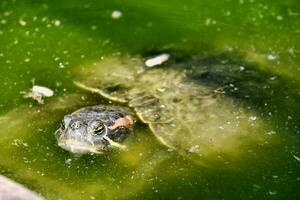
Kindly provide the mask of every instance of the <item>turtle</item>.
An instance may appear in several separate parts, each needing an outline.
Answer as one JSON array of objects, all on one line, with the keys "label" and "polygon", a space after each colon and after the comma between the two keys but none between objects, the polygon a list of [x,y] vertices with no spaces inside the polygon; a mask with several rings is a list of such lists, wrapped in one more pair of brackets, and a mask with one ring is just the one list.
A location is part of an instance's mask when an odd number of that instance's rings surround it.
[{"label": "turtle", "polygon": [[121,149],[126,147],[118,143],[122,141],[130,131],[134,122],[133,123],[133,118],[120,108],[115,107],[101,106],[89,106],[80,109],[72,113],[65,116],[64,117],[59,128],[56,133],[59,142],[58,145],[64,149],[78,154],[87,153],[98,153],[110,151],[113,147],[117,147]]},{"label": "turtle", "polygon": [[[138,56],[111,56],[99,61],[83,65],[74,72],[74,82],[76,86],[89,92],[96,93],[109,100],[123,105],[132,109],[137,119],[148,125],[151,131],[162,145],[166,146],[171,151],[175,151],[182,155],[198,159],[229,154],[236,155],[243,145],[253,142],[265,141],[265,135],[259,132],[267,125],[256,111],[247,105],[243,99],[252,94],[247,92],[258,89],[252,80],[256,79],[255,70],[245,67],[245,65],[222,56],[185,57],[174,54],[164,54],[164,61],[157,64],[148,65],[149,57]],[[132,117],[116,108],[98,106],[83,108],[65,117],[59,132],[58,142],[63,148],[75,152],[94,153],[107,151],[114,147],[125,148],[121,144],[122,139],[128,135],[127,131],[132,128],[133,122]],[[98,136],[93,137],[88,148],[83,151],[79,150],[74,147],[70,148],[65,146],[65,127],[70,125],[65,122],[73,118],[80,118],[82,123],[91,118],[98,121],[100,117],[92,118],[98,115],[105,116],[105,120],[100,120],[102,134],[100,142],[96,142]],[[83,132],[84,136],[77,137],[77,145],[81,142],[86,141],[90,134],[86,134],[91,127],[86,127]],[[110,126],[121,128],[121,133],[116,137],[112,137]],[[67,133],[74,136],[75,131]],[[150,59],[158,59],[152,56]],[[113,124],[120,124],[119,127]]]}]

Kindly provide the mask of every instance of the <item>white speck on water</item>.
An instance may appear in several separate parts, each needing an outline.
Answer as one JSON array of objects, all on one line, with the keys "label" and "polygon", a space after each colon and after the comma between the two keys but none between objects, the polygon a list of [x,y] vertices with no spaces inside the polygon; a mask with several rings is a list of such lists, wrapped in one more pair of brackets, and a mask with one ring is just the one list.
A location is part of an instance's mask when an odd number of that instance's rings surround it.
[{"label": "white speck on water", "polygon": [[157,89],[157,91],[161,92],[161,93],[166,91],[166,88],[165,87],[161,87]]},{"label": "white speck on water", "polygon": [[270,135],[275,135],[276,133],[276,132],[272,130],[270,131],[269,131],[265,134]]},{"label": "white speck on water", "polygon": [[254,121],[258,118],[255,116],[250,116],[249,119],[249,121]]},{"label": "white speck on water", "polygon": [[147,60],[146,59],[145,65],[148,67],[152,67],[163,64],[165,62],[170,58],[170,55],[166,53],[162,54],[161,54],[155,57],[151,58]]},{"label": "white speck on water", "polygon": [[276,19],[279,21],[283,20],[283,17],[279,15],[275,17],[277,18]]},{"label": "white speck on water", "polygon": [[69,165],[70,163],[71,165],[72,159],[70,158],[65,160],[65,164]]},{"label": "white speck on water", "polygon": [[290,54],[294,54],[295,52],[293,47],[292,47],[288,49],[288,51]]},{"label": "white speck on water", "polygon": [[230,16],[231,14],[230,10],[229,12],[228,10],[225,14],[226,16]]},{"label": "white speck on water", "polygon": [[269,191],[269,194],[272,195],[276,195],[278,193],[275,191]]},{"label": "white speck on water", "polygon": [[296,160],[300,162],[300,158],[298,156],[294,155],[293,156]]},{"label": "white speck on water", "polygon": [[6,24],[7,22],[7,20],[3,19],[2,18],[0,22],[2,23],[0,24]]},{"label": "white speck on water", "polygon": [[25,60],[24,58],[24,62],[28,63],[29,61],[30,63],[30,58],[26,58]]},{"label": "white speck on water", "polygon": [[27,147],[29,146],[27,143],[20,139],[15,139],[12,144],[13,145],[18,147],[22,146]]},{"label": "white speck on water", "polygon": [[218,22],[216,20],[212,20],[211,18],[207,18],[204,23],[206,26],[213,25],[214,25]]},{"label": "white speck on water", "polygon": [[159,106],[161,107],[159,108],[165,108],[167,107],[163,104]]},{"label": "white speck on water", "polygon": [[267,56],[267,59],[271,61],[276,59],[278,57],[274,56],[276,55],[270,54]]},{"label": "white speck on water", "polygon": [[91,30],[97,30],[97,26],[96,25],[92,25],[94,26],[91,26]]},{"label": "white speck on water", "polygon": [[261,189],[261,186],[256,184],[254,184],[252,185],[255,190],[260,189]]},{"label": "white speck on water", "polygon": [[60,26],[61,25],[61,21],[59,20],[55,20],[54,23],[55,26]]},{"label": "white speck on water", "polygon": [[60,62],[59,64],[59,68],[63,69],[65,67],[63,63]]},{"label": "white speck on water", "polygon": [[59,81],[56,81],[55,83],[56,87],[59,87],[63,84]]},{"label": "white speck on water", "polygon": [[245,69],[245,67],[244,66],[240,66],[240,71],[244,71]]},{"label": "white speck on water", "polygon": [[120,19],[118,18],[122,17],[122,12],[118,10],[114,10],[111,14],[111,18],[114,19]]},{"label": "white speck on water", "polygon": [[212,20],[210,19],[212,18],[207,18],[205,21],[205,25],[208,26],[210,25]]},{"label": "white speck on water", "polygon": [[192,146],[188,151],[191,153],[195,153],[200,151],[200,149],[199,145],[194,145],[196,146]]},{"label": "white speck on water", "polygon": [[85,96],[81,96],[81,100],[85,101],[86,99],[86,97]]},{"label": "white speck on water", "polygon": [[271,77],[270,76],[270,80],[276,80],[278,78],[275,76]]},{"label": "white speck on water", "polygon": [[41,20],[43,22],[45,22],[49,19],[47,17],[43,17]]},{"label": "white speck on water", "polygon": [[20,18],[19,20],[19,24],[22,26],[26,26],[27,24],[27,23],[24,19]]}]

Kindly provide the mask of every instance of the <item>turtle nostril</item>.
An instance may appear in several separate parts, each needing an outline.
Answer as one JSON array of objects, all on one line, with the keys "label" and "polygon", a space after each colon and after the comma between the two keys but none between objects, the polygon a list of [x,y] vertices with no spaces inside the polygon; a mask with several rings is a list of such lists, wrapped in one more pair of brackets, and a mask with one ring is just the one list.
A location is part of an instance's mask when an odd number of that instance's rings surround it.
[{"label": "turtle nostril", "polygon": [[60,129],[62,130],[65,130],[66,126],[65,127],[65,123],[63,119],[60,125]]},{"label": "turtle nostril", "polygon": [[81,126],[81,122],[77,121],[74,121],[70,126],[72,130],[76,130],[80,128]]}]

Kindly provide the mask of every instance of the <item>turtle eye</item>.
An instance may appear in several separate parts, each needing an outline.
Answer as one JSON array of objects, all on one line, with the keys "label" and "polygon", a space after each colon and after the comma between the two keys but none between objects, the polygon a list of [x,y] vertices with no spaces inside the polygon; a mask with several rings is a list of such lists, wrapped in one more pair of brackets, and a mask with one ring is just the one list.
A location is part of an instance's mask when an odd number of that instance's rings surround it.
[{"label": "turtle eye", "polygon": [[98,124],[98,125],[93,127],[93,134],[98,135],[104,134],[103,133],[105,129],[103,125],[102,124]]}]

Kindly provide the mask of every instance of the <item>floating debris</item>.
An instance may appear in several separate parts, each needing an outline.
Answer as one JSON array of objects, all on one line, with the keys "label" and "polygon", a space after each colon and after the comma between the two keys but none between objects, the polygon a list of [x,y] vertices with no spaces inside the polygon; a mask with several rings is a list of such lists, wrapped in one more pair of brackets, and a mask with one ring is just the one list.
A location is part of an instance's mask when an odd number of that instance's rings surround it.
[{"label": "floating debris", "polygon": [[282,21],[283,19],[283,17],[279,15],[277,17],[276,15],[276,19],[279,21]]},{"label": "floating debris", "polygon": [[61,21],[59,20],[55,20],[54,23],[55,26],[60,26],[61,25]]},{"label": "floating debris", "polygon": [[250,116],[249,119],[249,121],[254,121],[258,118],[255,116]]},{"label": "floating debris", "polygon": [[275,60],[277,58],[276,55],[270,54],[267,56],[267,58],[270,62],[271,61]]},{"label": "floating debris", "polygon": [[269,131],[265,134],[269,135],[273,135],[277,133],[276,132],[272,130],[270,131]]},{"label": "floating debris", "polygon": [[24,94],[24,98],[31,98],[37,101],[38,103],[43,104],[44,102],[43,97],[50,97],[54,95],[54,94],[53,90],[50,89],[46,87],[42,86],[34,85],[31,90],[32,91],[26,92]]},{"label": "floating debris", "polygon": [[42,86],[38,86],[36,85],[34,86],[33,86],[32,90],[33,92],[42,94],[44,96],[49,97],[53,96],[54,92],[50,89],[46,87]]},{"label": "floating debris", "polygon": [[22,26],[26,26],[27,24],[27,23],[24,19],[20,18],[19,20],[19,24]]},{"label": "floating debris", "polygon": [[3,19],[1,19],[0,23],[2,24],[6,24],[7,22],[7,20]]},{"label": "floating debris", "polygon": [[91,25],[91,30],[97,30],[97,26],[93,25],[92,27]]},{"label": "floating debris", "polygon": [[163,64],[165,62],[170,58],[170,55],[165,53],[166,54],[161,54],[155,57],[151,58],[147,60],[146,59],[145,65],[148,67],[152,67]]},{"label": "floating debris", "polygon": [[113,11],[111,15],[112,19],[120,19],[118,18],[122,17],[122,12],[118,10],[114,10],[116,11]]},{"label": "floating debris", "polygon": [[194,145],[196,146],[192,146],[188,151],[191,153],[195,153],[200,151],[200,149],[199,145]]},{"label": "floating debris", "polygon": [[59,65],[60,70],[61,69],[65,68],[64,64],[60,62]]},{"label": "floating debris", "polygon": [[65,164],[70,165],[72,161],[72,159],[70,157],[69,159],[65,160]]},{"label": "floating debris", "polygon": [[276,195],[277,193],[277,191],[269,191],[269,194],[272,195]]},{"label": "floating debris", "polygon": [[18,147],[22,146],[27,147],[29,146],[28,143],[27,143],[20,139],[15,139],[12,144],[13,145]]}]

